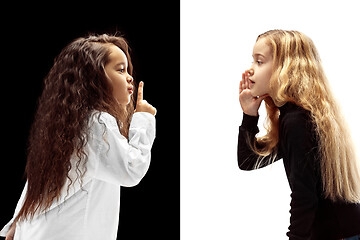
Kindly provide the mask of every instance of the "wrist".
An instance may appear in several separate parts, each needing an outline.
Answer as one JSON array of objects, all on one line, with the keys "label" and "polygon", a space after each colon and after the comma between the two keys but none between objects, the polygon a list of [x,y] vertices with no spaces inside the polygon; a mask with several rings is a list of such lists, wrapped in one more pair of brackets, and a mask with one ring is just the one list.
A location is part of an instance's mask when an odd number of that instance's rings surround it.
[{"label": "wrist", "polygon": [[259,116],[253,116],[249,115],[244,112],[243,115],[242,123],[241,126],[246,129],[258,129],[257,126],[259,118]]},{"label": "wrist", "polygon": [[244,109],[243,113],[249,116],[256,117],[260,116],[259,115],[257,110],[256,112],[254,111],[245,111]]}]

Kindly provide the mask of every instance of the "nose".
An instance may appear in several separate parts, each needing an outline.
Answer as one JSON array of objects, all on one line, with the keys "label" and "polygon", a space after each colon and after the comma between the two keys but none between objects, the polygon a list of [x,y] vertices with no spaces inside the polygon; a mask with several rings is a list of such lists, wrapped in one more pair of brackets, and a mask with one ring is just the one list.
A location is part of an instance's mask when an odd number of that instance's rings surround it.
[{"label": "nose", "polygon": [[126,79],[129,84],[132,84],[133,82],[133,77],[130,75],[128,75],[127,79]]},{"label": "nose", "polygon": [[247,73],[251,76],[255,75],[254,74],[254,70],[251,68],[247,70],[246,69],[246,73]]}]

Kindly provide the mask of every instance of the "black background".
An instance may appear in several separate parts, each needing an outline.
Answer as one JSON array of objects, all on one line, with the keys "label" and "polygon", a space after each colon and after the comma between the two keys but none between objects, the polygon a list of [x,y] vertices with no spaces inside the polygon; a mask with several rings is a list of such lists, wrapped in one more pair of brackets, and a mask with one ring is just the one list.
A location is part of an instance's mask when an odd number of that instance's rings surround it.
[{"label": "black background", "polygon": [[152,152],[152,161],[148,172],[139,185],[131,188],[121,187],[121,206],[118,239],[180,239],[180,1],[118,1],[113,3],[105,1],[84,3],[76,5],[50,1],[47,5],[43,3],[36,5],[32,3],[25,5],[21,3],[7,4],[1,7],[1,101],[2,107],[1,128],[1,184],[0,229],[11,219],[25,182],[23,175],[26,162],[26,147],[28,134],[37,105],[37,100],[42,90],[42,81],[52,66],[53,60],[67,44],[76,38],[92,33],[121,33],[128,41],[131,48],[136,82],[144,81],[144,99],[157,108],[157,133]]}]

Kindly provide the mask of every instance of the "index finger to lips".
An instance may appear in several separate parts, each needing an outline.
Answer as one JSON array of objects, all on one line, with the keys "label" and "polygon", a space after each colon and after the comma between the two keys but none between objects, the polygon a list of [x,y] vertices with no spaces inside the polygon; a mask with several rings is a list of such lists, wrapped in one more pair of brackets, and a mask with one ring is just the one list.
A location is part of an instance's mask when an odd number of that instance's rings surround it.
[{"label": "index finger to lips", "polygon": [[143,87],[144,83],[141,81],[138,88],[138,92],[137,101],[139,101],[143,100]]}]

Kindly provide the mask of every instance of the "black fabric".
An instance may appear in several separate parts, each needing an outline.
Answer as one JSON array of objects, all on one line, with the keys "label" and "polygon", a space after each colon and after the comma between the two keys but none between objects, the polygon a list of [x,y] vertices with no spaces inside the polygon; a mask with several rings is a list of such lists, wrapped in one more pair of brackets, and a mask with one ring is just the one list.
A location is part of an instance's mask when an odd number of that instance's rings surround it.
[{"label": "black fabric", "polygon": [[[333,202],[324,198],[322,188],[317,138],[308,112],[292,103],[288,103],[280,108],[278,154],[275,161],[282,158],[291,191],[291,212],[289,231],[287,234],[290,240],[317,239],[339,239],[356,235],[360,233],[360,204],[349,204],[342,202]],[[255,140],[255,136],[259,131],[257,126],[258,118],[244,114],[242,124],[239,128],[238,145],[238,164],[240,169],[245,170],[253,170],[259,156],[254,153],[249,146],[249,140],[252,145]],[[269,159],[265,159],[265,164],[259,166],[261,167],[268,165]]]}]

